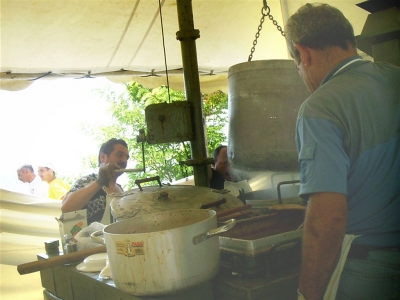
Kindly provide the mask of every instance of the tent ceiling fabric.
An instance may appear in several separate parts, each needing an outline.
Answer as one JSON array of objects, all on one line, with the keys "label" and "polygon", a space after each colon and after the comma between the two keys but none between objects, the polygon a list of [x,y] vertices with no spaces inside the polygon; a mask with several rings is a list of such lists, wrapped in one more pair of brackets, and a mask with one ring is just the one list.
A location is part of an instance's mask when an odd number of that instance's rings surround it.
[{"label": "tent ceiling fabric", "polygon": [[[162,31],[157,0],[82,0],[1,0],[1,72],[0,77],[2,89],[15,90],[27,87],[37,78],[47,75],[37,80],[71,77],[106,76],[112,81],[121,82],[136,80],[149,87],[153,87],[166,84]],[[262,0],[192,0],[194,27],[200,31],[200,38],[196,40],[197,58],[202,92],[211,92],[219,89],[227,92],[227,73],[230,66],[247,61],[261,17]],[[170,86],[183,91],[183,82],[182,59],[180,43],[176,38],[176,32],[179,31],[176,0],[161,0],[166,57]],[[284,38],[267,16],[253,55],[253,60],[274,59],[288,59]],[[354,26],[356,36],[360,34],[369,13],[355,5],[361,0],[335,0],[328,3],[341,9]],[[276,0],[267,2],[270,7],[270,12],[279,25],[284,28],[284,21],[302,5],[304,1]]]}]

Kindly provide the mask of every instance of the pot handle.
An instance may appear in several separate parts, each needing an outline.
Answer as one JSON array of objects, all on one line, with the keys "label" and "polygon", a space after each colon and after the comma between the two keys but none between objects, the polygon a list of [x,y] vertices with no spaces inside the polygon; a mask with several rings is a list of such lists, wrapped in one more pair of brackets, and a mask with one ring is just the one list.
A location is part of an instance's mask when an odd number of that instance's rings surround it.
[{"label": "pot handle", "polygon": [[234,219],[230,219],[225,222],[225,225],[222,226],[204,233],[198,235],[194,237],[193,238],[193,244],[198,244],[206,240],[207,239],[215,236],[225,232],[233,228],[236,224],[236,220]]},{"label": "pot handle", "polygon": [[103,235],[103,231],[101,230],[97,230],[92,233],[90,237],[91,237],[91,240],[97,243],[105,245],[105,243],[104,238],[99,237],[99,235]]},{"label": "pot handle", "polygon": [[135,180],[135,184],[137,184],[141,192],[142,191],[143,191],[142,187],[141,187],[140,183],[143,183],[151,181],[157,180],[158,183],[160,187],[162,187],[161,180],[160,182],[160,178],[159,176],[155,176],[153,177],[147,178]]}]

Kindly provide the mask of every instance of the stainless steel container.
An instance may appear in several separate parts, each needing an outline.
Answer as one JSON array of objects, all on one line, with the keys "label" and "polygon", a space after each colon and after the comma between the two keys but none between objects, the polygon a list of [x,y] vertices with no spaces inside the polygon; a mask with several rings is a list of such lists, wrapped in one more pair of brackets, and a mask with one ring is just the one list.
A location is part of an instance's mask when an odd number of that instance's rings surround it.
[{"label": "stainless steel container", "polygon": [[[113,280],[117,288],[127,293],[141,296],[160,295],[173,293],[207,282],[217,274],[220,266],[220,252],[218,235],[232,228],[235,224],[234,219],[224,226],[217,228],[216,212],[212,210],[192,209],[181,209],[147,214],[114,223],[105,227],[103,232]],[[96,235],[100,232],[94,232],[91,237],[96,241],[104,242]]]},{"label": "stainless steel container", "polygon": [[229,123],[228,156],[234,168],[243,170],[286,171],[298,170],[295,142],[295,126],[298,110],[301,104],[310,94],[298,73],[292,60],[264,60],[243,63],[232,66],[229,70],[228,81],[229,79],[228,105]]}]

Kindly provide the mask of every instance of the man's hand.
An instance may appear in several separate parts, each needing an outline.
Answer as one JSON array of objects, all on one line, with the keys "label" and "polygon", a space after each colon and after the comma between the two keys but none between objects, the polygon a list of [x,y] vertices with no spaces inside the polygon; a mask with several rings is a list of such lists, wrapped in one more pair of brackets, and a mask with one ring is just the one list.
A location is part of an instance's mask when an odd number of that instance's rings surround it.
[{"label": "man's hand", "polygon": [[109,186],[110,181],[114,179],[115,181],[116,175],[115,170],[121,168],[116,164],[107,164],[105,165],[100,167],[99,170],[98,175],[98,179],[95,181],[101,186]]}]

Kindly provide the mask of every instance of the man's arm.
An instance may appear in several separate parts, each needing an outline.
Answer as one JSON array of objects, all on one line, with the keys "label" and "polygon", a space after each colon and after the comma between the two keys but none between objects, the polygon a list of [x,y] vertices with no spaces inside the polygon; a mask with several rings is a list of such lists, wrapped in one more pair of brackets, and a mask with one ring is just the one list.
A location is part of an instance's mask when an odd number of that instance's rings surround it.
[{"label": "man's arm", "polygon": [[107,193],[118,192],[122,191],[116,187],[116,182],[117,176],[114,170],[119,168],[118,164],[112,163],[110,164],[102,165],[99,169],[99,171],[97,179],[83,188],[67,194],[63,200],[62,203],[61,209],[63,213],[68,212],[75,211],[83,208],[90,200],[103,186],[107,188]]},{"label": "man's arm", "polygon": [[305,219],[303,240],[302,261],[302,267],[299,284],[299,290],[307,300],[320,300],[322,299],[331,276],[335,268],[340,255],[342,242],[346,231],[347,209],[347,203],[345,194],[333,193],[315,193],[310,196]]},{"label": "man's arm", "polygon": [[74,211],[82,209],[97,192],[101,189],[101,186],[97,181],[93,181],[93,182],[82,188],[73,192],[68,193],[65,197],[62,202],[61,209],[63,213]]}]

